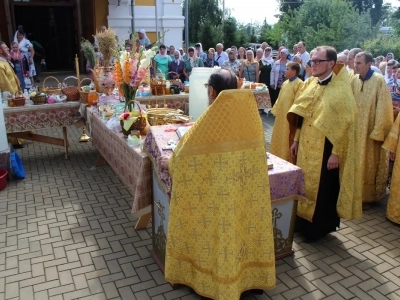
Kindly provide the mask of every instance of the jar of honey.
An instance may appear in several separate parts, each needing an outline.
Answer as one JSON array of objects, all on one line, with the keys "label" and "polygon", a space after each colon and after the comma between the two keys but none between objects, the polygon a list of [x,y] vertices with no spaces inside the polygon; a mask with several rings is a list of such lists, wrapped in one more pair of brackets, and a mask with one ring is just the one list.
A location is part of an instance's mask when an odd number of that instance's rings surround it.
[{"label": "jar of honey", "polygon": [[99,99],[99,97],[97,93],[97,92],[94,91],[90,91],[88,97],[88,105],[90,108],[93,104],[93,102]]}]

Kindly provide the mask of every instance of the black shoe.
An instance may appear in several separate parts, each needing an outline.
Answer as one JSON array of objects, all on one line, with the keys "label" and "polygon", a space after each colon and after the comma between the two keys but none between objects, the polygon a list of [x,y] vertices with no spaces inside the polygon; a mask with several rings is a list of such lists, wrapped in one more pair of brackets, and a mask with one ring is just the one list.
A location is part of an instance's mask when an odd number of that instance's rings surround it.
[{"label": "black shoe", "polygon": [[19,149],[24,148],[24,146],[22,145],[17,144],[19,145],[13,145],[12,147],[15,149]]},{"label": "black shoe", "polygon": [[37,79],[36,78],[35,82],[38,83],[41,81]]},{"label": "black shoe", "polygon": [[252,294],[261,295],[265,292],[261,289],[253,289],[251,290],[250,290]]}]

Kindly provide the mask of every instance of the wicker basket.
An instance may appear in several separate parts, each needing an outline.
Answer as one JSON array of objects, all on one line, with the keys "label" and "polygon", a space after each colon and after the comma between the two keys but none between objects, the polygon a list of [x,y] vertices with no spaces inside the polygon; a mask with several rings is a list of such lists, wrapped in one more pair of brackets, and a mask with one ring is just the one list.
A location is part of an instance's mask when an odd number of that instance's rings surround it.
[{"label": "wicker basket", "polygon": [[122,131],[125,136],[127,136],[130,134],[131,130],[139,130],[141,135],[144,135],[144,131],[146,127],[147,123],[147,121],[143,111],[141,107],[139,102],[134,100],[131,100],[126,103],[124,111],[126,111],[127,108],[129,104],[131,104],[136,103],[139,109],[139,116],[136,121],[132,124],[128,131],[124,129],[124,121],[121,120],[120,123],[121,123]]},{"label": "wicker basket", "polygon": [[46,95],[37,95],[29,98],[33,101],[33,103],[36,105],[40,105],[45,104],[46,100]]},{"label": "wicker basket", "polygon": [[[85,104],[88,104],[88,102],[90,91],[89,92],[85,92],[80,89],[79,91],[80,97],[80,101]],[[85,78],[81,80],[79,84],[79,88],[81,88],[82,83],[84,80],[88,80],[93,81],[89,78]]]},{"label": "wicker basket", "polygon": [[[59,95],[61,92],[61,83],[57,80],[58,79],[52,76],[49,76],[44,79],[42,87],[42,91],[48,95]],[[51,78],[57,81],[57,87],[45,87],[45,85],[46,81],[50,78]]]},{"label": "wicker basket", "polygon": [[148,122],[149,122],[151,126],[156,126],[170,124],[181,124],[186,123],[190,121],[191,117],[183,114],[183,111],[177,109],[165,108],[151,108],[147,110],[147,114]]},{"label": "wicker basket", "polygon": [[85,103],[83,104],[88,104],[88,100],[90,92],[87,92],[79,91],[80,97],[80,102]]},{"label": "wicker basket", "polygon": [[26,101],[26,98],[21,96],[16,96],[12,99],[12,103],[13,102],[15,107],[22,106],[24,106]]},{"label": "wicker basket", "polygon": [[65,84],[65,81],[68,79],[74,79],[77,81],[79,86],[79,82],[77,78],[78,77],[70,76],[69,76],[65,78],[62,83],[62,93],[67,96],[67,101],[75,101],[80,100],[80,91],[78,86],[69,86]]}]

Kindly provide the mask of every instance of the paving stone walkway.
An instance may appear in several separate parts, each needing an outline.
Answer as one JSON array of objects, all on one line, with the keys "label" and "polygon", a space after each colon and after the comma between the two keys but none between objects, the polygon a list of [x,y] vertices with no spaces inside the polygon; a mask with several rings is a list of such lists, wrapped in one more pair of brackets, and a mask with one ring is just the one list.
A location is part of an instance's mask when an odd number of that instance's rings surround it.
[{"label": "paving stone walkway", "polygon": [[[69,131],[69,140],[71,144],[69,160],[63,160],[63,148],[39,143],[28,142],[23,149],[16,150],[22,155],[27,174],[26,180],[10,182],[8,187],[0,193],[0,299],[44,300],[49,299],[95,299],[140,299],[202,299],[185,287],[175,290],[165,281],[162,273],[149,254],[151,247],[151,227],[140,231],[134,231],[135,218],[130,215],[131,194],[109,167],[94,168],[94,164],[98,153],[90,143],[84,144],[78,142],[81,131],[71,127]],[[277,261],[277,287],[260,295],[245,295],[243,299],[400,299],[400,227],[385,219],[385,201],[366,211],[361,221],[344,221],[340,230],[313,244],[305,244],[300,237],[295,237],[295,255]],[[274,117],[262,115],[267,141],[269,141]],[[50,129],[45,133],[62,137],[61,129]]]}]

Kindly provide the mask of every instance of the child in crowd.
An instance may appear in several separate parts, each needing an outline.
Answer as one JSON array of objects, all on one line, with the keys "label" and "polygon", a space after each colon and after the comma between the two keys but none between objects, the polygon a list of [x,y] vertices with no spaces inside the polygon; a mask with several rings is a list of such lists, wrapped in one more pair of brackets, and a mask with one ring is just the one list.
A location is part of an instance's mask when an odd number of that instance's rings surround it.
[{"label": "child in crowd", "polygon": [[290,148],[291,144],[289,140],[289,124],[287,120],[287,113],[294,101],[298,92],[300,91],[303,85],[303,81],[298,77],[301,67],[299,63],[293,62],[289,62],[286,66],[285,74],[286,80],[282,85],[279,96],[271,111],[271,113],[275,115],[275,121],[271,139],[270,153],[271,153],[287,161],[291,161]]},{"label": "child in crowd", "polygon": [[390,152],[390,158],[394,163],[391,181],[389,198],[388,199],[387,210],[386,215],[389,220],[395,223],[400,224],[400,115],[398,115],[395,122],[392,127],[391,131],[386,138],[384,143],[382,147]]}]

